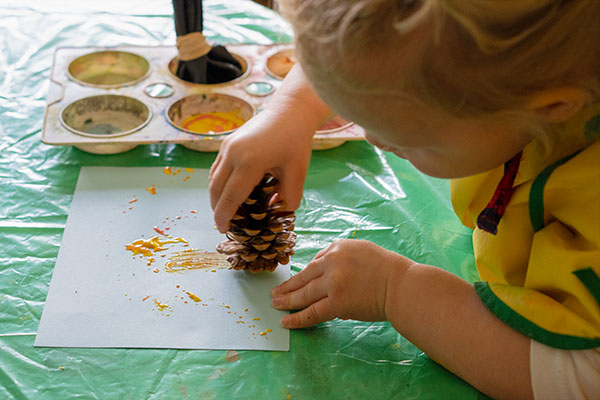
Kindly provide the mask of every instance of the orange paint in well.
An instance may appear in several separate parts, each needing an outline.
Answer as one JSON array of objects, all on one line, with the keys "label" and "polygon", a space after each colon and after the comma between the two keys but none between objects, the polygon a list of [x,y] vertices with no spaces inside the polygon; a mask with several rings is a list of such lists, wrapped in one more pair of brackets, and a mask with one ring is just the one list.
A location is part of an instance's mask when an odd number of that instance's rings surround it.
[{"label": "orange paint in well", "polygon": [[220,133],[230,131],[238,128],[246,122],[239,115],[239,110],[223,112],[210,112],[192,115],[184,119],[181,126],[186,130],[195,133],[203,134],[208,133]]}]

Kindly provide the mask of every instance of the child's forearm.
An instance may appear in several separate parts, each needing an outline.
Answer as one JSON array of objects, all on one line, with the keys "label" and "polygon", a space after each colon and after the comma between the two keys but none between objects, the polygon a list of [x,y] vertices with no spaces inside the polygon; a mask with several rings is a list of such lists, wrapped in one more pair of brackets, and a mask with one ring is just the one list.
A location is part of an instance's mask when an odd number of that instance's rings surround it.
[{"label": "child's forearm", "polygon": [[389,280],[386,298],[386,317],[399,332],[431,357],[485,393],[497,398],[520,399],[532,399],[529,365],[529,349],[530,339],[515,331],[503,323],[487,310],[476,294],[472,285],[454,275],[438,268],[425,265],[416,264],[407,268],[399,268],[395,270],[393,279]]}]

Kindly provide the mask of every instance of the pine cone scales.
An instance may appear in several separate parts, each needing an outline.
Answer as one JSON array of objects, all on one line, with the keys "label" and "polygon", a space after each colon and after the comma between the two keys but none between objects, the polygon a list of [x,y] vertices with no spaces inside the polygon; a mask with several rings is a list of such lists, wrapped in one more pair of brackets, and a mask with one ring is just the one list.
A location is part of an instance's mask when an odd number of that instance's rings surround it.
[{"label": "pine cone scales", "polygon": [[294,254],[293,246],[295,245],[296,235],[293,231],[295,218],[294,212],[279,211],[281,207],[281,202],[269,205],[278,182],[272,175],[265,175],[244,203],[239,208],[230,222],[230,229],[226,234],[228,239],[217,246],[218,252],[228,255],[228,260],[234,269],[239,270],[243,269],[256,273],[266,270],[273,272],[279,264],[288,264],[290,256]]}]

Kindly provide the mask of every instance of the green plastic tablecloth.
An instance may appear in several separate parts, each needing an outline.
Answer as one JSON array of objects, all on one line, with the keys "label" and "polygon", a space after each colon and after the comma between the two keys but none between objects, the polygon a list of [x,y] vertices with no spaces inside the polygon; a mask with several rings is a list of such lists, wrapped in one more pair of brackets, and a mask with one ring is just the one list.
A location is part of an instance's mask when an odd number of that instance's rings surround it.
[{"label": "green plastic tablecloth", "polygon": [[[42,144],[40,138],[53,53],[58,46],[173,45],[175,38],[170,1],[149,0],[78,2],[66,5],[60,2],[4,0],[0,6],[0,236],[0,399],[62,399],[66,398],[165,399],[476,399],[480,393],[426,356],[387,324],[337,320],[309,329],[292,331],[290,352],[239,351],[239,361],[226,361],[225,351],[190,351],[180,350],[37,348],[32,347],[45,301],[80,167],[92,165],[113,166],[150,166],[181,165],[208,169],[216,154],[195,152],[176,145],[145,145],[120,155],[103,156],[88,154],[71,147],[55,147]],[[363,238],[422,262],[440,266],[472,282],[475,277],[470,231],[460,225],[450,206],[447,182],[424,176],[404,161],[359,141],[330,150],[313,153],[297,224],[298,244],[291,268],[298,272],[317,252],[336,238]],[[264,44],[291,41],[291,30],[276,13],[249,1],[205,1],[205,35],[221,43],[245,42]]]}]

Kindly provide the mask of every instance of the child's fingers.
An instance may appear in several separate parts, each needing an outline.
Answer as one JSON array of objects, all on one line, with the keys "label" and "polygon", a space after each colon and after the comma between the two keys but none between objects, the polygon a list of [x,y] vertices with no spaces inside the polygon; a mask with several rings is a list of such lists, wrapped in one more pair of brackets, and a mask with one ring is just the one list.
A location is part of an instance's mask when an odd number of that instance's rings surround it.
[{"label": "child's fingers", "polygon": [[225,184],[230,176],[233,168],[229,165],[224,165],[227,163],[219,163],[220,165],[215,166],[218,160],[217,160],[211,169],[210,173],[209,182],[209,188],[211,208],[214,210],[222,193]]},{"label": "child's fingers", "polygon": [[322,275],[323,271],[321,266],[314,261],[307,265],[304,269],[280,285],[272,289],[271,296],[274,297],[288,293],[296,290],[304,286],[313,280],[318,278]]},{"label": "child's fingers", "polygon": [[304,182],[307,174],[303,168],[294,167],[291,165],[283,171],[280,179],[279,190],[280,199],[283,200],[286,210],[291,211],[296,210],[300,205],[302,197]]},{"label": "child's fingers", "polygon": [[309,327],[322,322],[328,321],[336,317],[330,298],[325,297],[302,311],[283,317],[281,322],[283,327],[289,329],[295,329]]},{"label": "child's fingers", "polygon": [[264,173],[257,169],[254,170],[245,170],[240,172],[239,170],[233,170],[224,184],[222,190],[217,198],[214,210],[214,217],[217,228],[221,233],[225,233],[229,227],[229,222],[235,213],[240,204],[246,199],[253,189],[259,182]]},{"label": "child's fingers", "polygon": [[222,154],[223,153],[219,152],[215,160],[211,166],[209,170],[209,180],[211,180],[214,173],[220,164],[222,159]]},{"label": "child's fingers", "polygon": [[320,258],[326,254],[330,248],[330,246],[329,246],[325,248],[320,250],[315,256],[313,259],[313,261],[314,261]]},{"label": "child's fingers", "polygon": [[273,304],[275,308],[283,310],[296,310],[308,307],[327,296],[327,286],[325,280],[317,278],[310,281],[307,284],[296,290],[285,294],[278,295],[273,298]]}]

